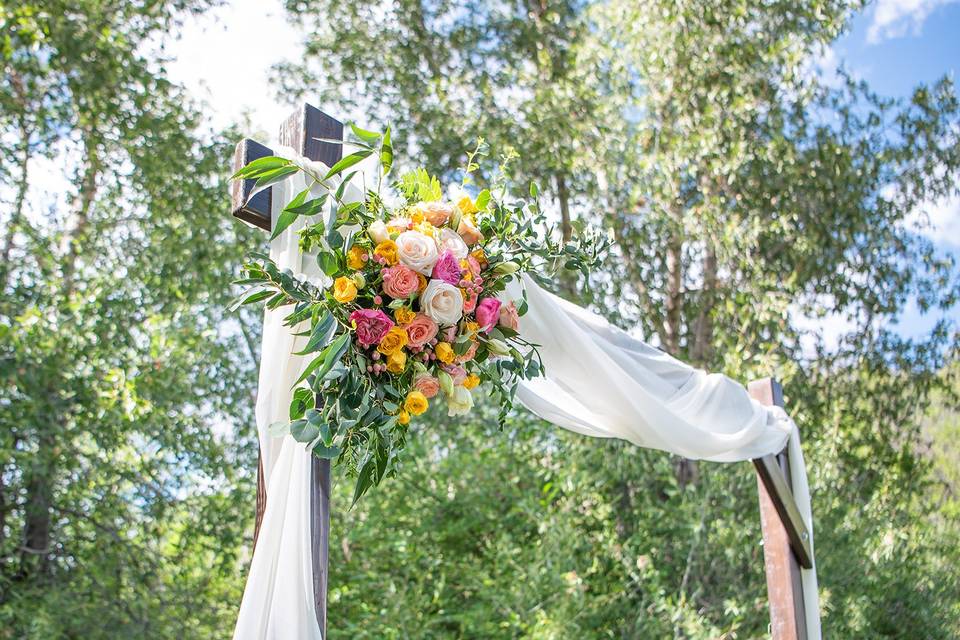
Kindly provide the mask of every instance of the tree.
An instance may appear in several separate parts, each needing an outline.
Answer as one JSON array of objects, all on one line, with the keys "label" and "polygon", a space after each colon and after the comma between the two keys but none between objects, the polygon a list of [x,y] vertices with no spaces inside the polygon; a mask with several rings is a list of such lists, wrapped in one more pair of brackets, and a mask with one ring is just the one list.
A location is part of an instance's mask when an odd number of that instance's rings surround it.
[{"label": "tree", "polygon": [[[236,330],[225,326],[229,283],[252,237],[226,221],[225,147],[221,137],[199,135],[200,115],[187,96],[165,78],[149,43],[175,28],[184,15],[206,8],[206,1],[138,2],[88,1],[1,4],[3,83],[0,87],[0,125],[5,142],[0,189],[11,205],[0,235],[0,390],[0,621],[16,637],[176,637],[217,634],[231,625],[240,588],[239,555],[246,546],[253,453],[249,430],[231,443],[236,424],[251,421],[251,363]],[[62,176],[44,175],[34,168],[45,157],[67,165]]]},{"label": "tree", "polygon": [[[910,300],[931,311],[952,309],[958,293],[957,269],[909,222],[924,203],[957,191],[960,107],[950,81],[919,87],[907,101],[883,98],[850,77],[827,83],[808,62],[843,31],[857,3],[817,1],[800,5],[689,1],[534,4],[407,2],[357,6],[320,0],[295,0],[287,5],[308,32],[306,61],[282,69],[281,91],[293,96],[321,85],[324,103],[368,119],[391,120],[410,141],[414,161],[453,172],[465,138],[482,132],[496,149],[512,144],[521,152],[513,177],[539,179],[557,198],[557,217],[607,223],[617,235],[617,251],[594,283],[608,288],[603,307],[616,322],[636,326],[671,354],[743,380],[771,373],[785,380],[790,407],[806,439],[817,508],[826,633],[840,637],[908,634],[946,638],[957,631],[947,622],[960,594],[956,581],[936,579],[940,553],[958,538],[956,528],[936,528],[927,459],[917,450],[917,420],[933,391],[944,385],[938,374],[957,346],[946,322],[922,340],[906,341],[889,328]],[[758,635],[765,629],[762,580],[747,549],[755,529],[754,481],[739,469],[681,464],[674,480],[665,456],[629,453],[620,445],[562,439],[564,456],[581,455],[599,482],[627,560],[651,559],[656,579],[620,582],[632,604],[670,624],[615,627],[623,634],[711,637],[730,631]],[[853,328],[830,350],[798,321],[828,314],[849,319]],[[676,511],[651,509],[651,494]]]}]

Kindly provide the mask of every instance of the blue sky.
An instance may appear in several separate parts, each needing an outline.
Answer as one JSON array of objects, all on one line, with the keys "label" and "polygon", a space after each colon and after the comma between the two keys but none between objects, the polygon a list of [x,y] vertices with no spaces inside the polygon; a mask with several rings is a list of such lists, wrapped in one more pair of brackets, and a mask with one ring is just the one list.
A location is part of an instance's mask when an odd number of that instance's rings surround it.
[{"label": "blue sky", "polygon": [[[933,83],[945,75],[951,75],[956,82],[960,58],[960,0],[880,0],[856,16],[849,32],[835,42],[823,63],[841,64],[857,77],[864,79],[878,93],[889,96],[908,97],[919,83]],[[929,203],[925,210],[936,227],[930,234],[938,248],[960,260],[960,198],[955,196],[938,202]],[[923,315],[913,307],[905,313],[899,324],[898,331],[907,336],[917,336],[927,332],[943,314],[935,313]],[[954,308],[947,315],[960,325],[960,309]]]}]

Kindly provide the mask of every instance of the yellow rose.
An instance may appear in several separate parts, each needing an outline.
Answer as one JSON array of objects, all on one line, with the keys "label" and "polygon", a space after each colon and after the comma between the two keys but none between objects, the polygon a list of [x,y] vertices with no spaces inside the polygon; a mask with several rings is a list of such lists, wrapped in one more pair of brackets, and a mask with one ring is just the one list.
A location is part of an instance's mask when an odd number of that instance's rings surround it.
[{"label": "yellow rose", "polygon": [[404,372],[407,357],[405,352],[401,350],[398,350],[388,356],[387,361],[387,371],[394,374],[399,374]]},{"label": "yellow rose", "polygon": [[446,342],[439,342],[435,348],[435,354],[440,361],[446,364],[452,363],[455,357],[455,353],[451,345]]},{"label": "yellow rose", "polygon": [[403,328],[394,326],[381,340],[376,350],[385,355],[390,356],[401,350],[408,343],[408,334]]},{"label": "yellow rose", "polygon": [[397,323],[403,325],[410,323],[416,316],[416,313],[406,307],[401,307],[395,310],[394,315]]},{"label": "yellow rose", "polygon": [[470,334],[474,335],[478,333],[480,329],[479,323],[475,322],[466,322],[465,325],[466,332],[470,333]]},{"label": "yellow rose", "polygon": [[428,221],[425,220],[421,222],[414,225],[413,229],[431,238],[436,238],[437,229]]},{"label": "yellow rose", "polygon": [[421,415],[428,409],[429,405],[428,401],[422,392],[414,390],[409,393],[406,398],[404,404],[404,410],[413,415]]},{"label": "yellow rose", "polygon": [[363,258],[366,256],[366,250],[358,246],[354,246],[349,250],[347,257],[347,267],[353,270],[359,270],[363,268],[365,263]]},{"label": "yellow rose", "polygon": [[419,283],[418,293],[422,293],[426,288],[428,284],[427,278],[423,274],[417,273],[418,277]]},{"label": "yellow rose", "polygon": [[479,211],[475,205],[472,199],[468,196],[464,195],[457,203],[457,205],[461,212],[466,215],[471,215]]},{"label": "yellow rose", "polygon": [[462,386],[468,389],[472,389],[479,385],[480,379],[478,375],[470,373],[463,382]]},{"label": "yellow rose", "polygon": [[470,255],[474,257],[482,268],[486,266],[488,262],[484,251],[482,248],[478,248],[472,251]]},{"label": "yellow rose", "polygon": [[398,261],[397,245],[391,240],[386,240],[377,245],[374,252],[375,256],[380,256],[385,260],[388,265],[395,265]]},{"label": "yellow rose", "polygon": [[357,295],[357,288],[354,282],[348,277],[341,276],[336,279],[334,283],[334,289],[333,294],[335,299],[341,303],[348,303],[355,299]]},{"label": "yellow rose", "polygon": [[410,219],[413,224],[418,224],[423,222],[425,218],[422,208],[419,204],[413,206],[410,210]]},{"label": "yellow rose", "polygon": [[406,410],[402,410],[398,413],[397,420],[398,424],[405,425],[409,424],[410,420],[410,414]]}]

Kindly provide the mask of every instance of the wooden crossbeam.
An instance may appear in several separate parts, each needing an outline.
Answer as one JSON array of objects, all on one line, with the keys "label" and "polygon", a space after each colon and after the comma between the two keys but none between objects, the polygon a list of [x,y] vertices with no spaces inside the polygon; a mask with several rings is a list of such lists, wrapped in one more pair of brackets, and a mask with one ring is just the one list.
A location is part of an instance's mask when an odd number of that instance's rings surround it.
[{"label": "wooden crossbeam", "polygon": [[[326,635],[330,512],[330,460],[313,457],[311,464],[310,522],[312,557],[312,571],[316,617],[324,638]],[[342,156],[342,145],[324,141],[320,139],[343,140],[343,124],[312,106],[304,103],[281,126],[278,140],[280,145],[290,147],[301,156],[330,165],[335,164]],[[232,184],[232,212],[234,216],[267,231],[271,230],[272,189],[266,189],[250,198],[254,181],[246,180]],[[249,139],[245,139],[237,144],[234,156],[234,172],[254,159],[275,154],[269,147]],[[262,465],[259,463],[254,542],[255,546],[265,509],[267,497]]]},{"label": "wooden crossbeam", "polygon": [[[753,460],[758,478],[758,489],[766,576],[771,623],[772,640],[806,640],[808,636],[806,625],[806,613],[801,578],[801,568],[812,568],[813,553],[808,530],[801,516],[793,495],[788,450],[784,450],[778,454]],[[750,382],[748,386],[749,393],[755,400],[767,406],[784,406],[782,388],[778,382],[770,378]]]}]

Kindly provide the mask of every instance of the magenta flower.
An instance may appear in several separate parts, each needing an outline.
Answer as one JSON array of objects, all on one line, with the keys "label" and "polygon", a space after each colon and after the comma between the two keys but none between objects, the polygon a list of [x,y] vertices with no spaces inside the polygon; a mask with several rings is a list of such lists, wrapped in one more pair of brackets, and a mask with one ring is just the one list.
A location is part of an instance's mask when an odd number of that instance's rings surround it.
[{"label": "magenta flower", "polygon": [[498,322],[501,303],[498,299],[489,297],[480,300],[476,307],[475,314],[477,321],[484,332],[489,333]]},{"label": "magenta flower", "polygon": [[442,280],[457,287],[461,279],[461,270],[459,261],[453,253],[449,249],[444,251],[433,266],[432,278]]},{"label": "magenta flower", "polygon": [[364,309],[360,309],[354,311],[349,318],[356,326],[356,333],[358,342],[364,347],[368,347],[374,344],[378,344],[381,340],[394,326],[394,322],[382,310]]}]

